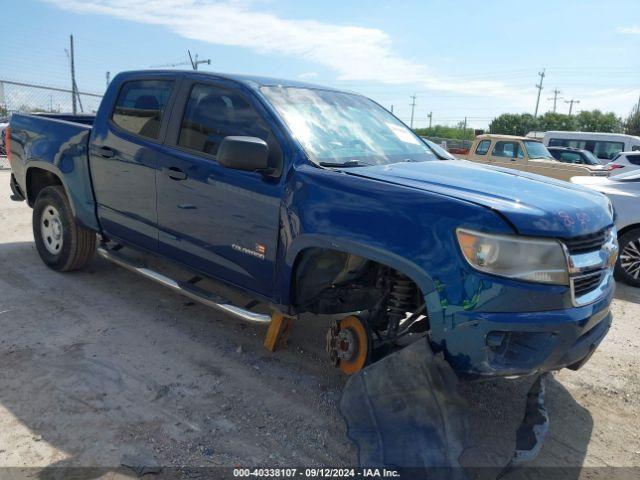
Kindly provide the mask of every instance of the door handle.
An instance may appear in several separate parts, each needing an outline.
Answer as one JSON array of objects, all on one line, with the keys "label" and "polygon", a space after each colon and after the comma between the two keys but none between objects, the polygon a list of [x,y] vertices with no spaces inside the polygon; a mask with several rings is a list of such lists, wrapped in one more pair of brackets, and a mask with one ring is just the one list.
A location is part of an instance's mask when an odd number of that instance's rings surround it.
[{"label": "door handle", "polygon": [[115,156],[115,152],[112,148],[105,146],[101,147],[96,148],[96,154],[104,158],[111,158]]},{"label": "door handle", "polygon": [[179,181],[187,179],[187,175],[184,171],[177,167],[169,167],[164,170],[166,175],[170,178]]}]

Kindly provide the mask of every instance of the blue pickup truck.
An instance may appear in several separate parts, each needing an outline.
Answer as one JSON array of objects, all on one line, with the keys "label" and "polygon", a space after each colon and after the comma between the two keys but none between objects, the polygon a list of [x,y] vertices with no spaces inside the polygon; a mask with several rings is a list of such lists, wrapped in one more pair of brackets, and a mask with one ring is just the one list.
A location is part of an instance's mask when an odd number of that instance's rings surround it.
[{"label": "blue pickup truck", "polygon": [[[38,252],[46,265],[61,272],[82,268],[97,250],[101,255],[184,294],[245,320],[270,323],[269,332],[280,338],[300,313],[328,314],[327,351],[332,363],[348,374],[415,339],[427,336],[434,351],[441,352],[457,373],[474,377],[524,375],[564,368],[580,368],[610,328],[617,242],[611,204],[603,195],[570,184],[520,172],[442,158],[390,112],[361,95],[296,82],[244,76],[172,71],[135,71],[120,74],[112,80],[95,117],[53,118],[16,114],[11,118],[8,137],[13,199],[26,200],[33,209],[33,233]],[[178,280],[125,259],[126,250],[143,252],[192,274],[190,281]],[[200,286],[201,278],[214,281],[251,300],[240,304]]]}]

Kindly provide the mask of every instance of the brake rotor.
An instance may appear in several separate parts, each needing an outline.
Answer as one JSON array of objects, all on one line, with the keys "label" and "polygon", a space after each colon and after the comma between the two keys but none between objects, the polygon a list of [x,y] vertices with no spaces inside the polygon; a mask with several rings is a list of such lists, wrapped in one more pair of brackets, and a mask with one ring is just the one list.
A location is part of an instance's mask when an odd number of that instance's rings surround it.
[{"label": "brake rotor", "polygon": [[345,374],[350,375],[362,369],[366,364],[370,355],[370,338],[368,330],[360,318],[352,315],[338,321],[333,322],[327,333],[326,349],[330,359],[334,366],[338,367]]}]

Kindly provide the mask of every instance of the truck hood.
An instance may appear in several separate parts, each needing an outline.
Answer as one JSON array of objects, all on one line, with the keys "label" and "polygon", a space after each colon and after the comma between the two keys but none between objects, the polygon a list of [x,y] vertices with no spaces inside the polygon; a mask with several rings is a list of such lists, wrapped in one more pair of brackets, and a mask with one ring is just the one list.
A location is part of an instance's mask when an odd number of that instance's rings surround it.
[{"label": "truck hood", "polygon": [[509,169],[475,164],[467,161],[429,161],[425,162],[404,162],[390,165],[352,168],[343,170],[347,174],[376,180],[457,198],[490,208],[500,213],[523,235],[569,237],[595,232],[613,224],[608,198],[598,192],[562,181]]}]

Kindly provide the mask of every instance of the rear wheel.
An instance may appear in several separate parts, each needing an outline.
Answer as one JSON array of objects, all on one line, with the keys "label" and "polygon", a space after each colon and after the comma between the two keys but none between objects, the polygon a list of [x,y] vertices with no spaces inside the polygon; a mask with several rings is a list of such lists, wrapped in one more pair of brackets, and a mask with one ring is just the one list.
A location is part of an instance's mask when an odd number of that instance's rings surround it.
[{"label": "rear wheel", "polygon": [[640,229],[635,229],[625,233],[619,239],[619,245],[620,251],[615,268],[616,277],[626,283],[636,287],[640,287]]},{"label": "rear wheel", "polygon": [[71,207],[62,186],[50,186],[42,189],[36,199],[33,212],[33,228],[34,238],[39,255],[45,264],[56,271],[72,271],[83,267],[90,259],[96,248],[96,236],[94,232],[81,226],[75,221]]}]

